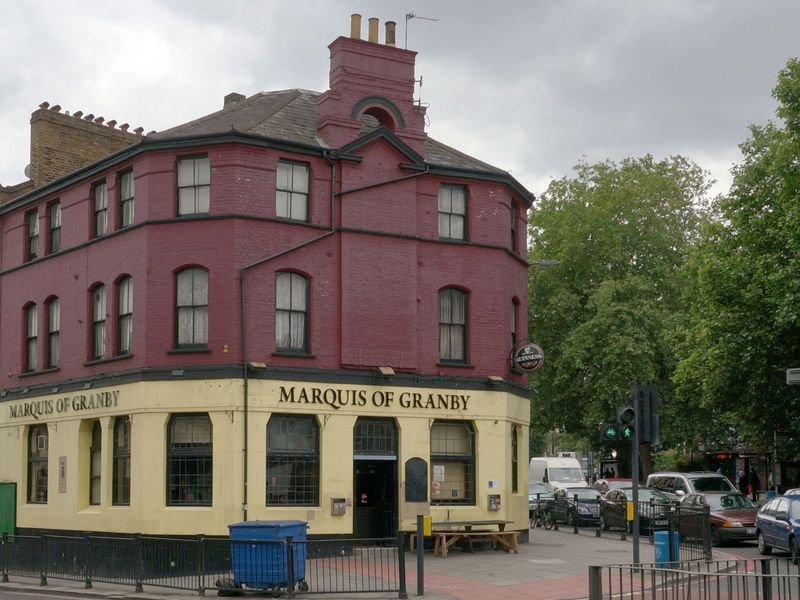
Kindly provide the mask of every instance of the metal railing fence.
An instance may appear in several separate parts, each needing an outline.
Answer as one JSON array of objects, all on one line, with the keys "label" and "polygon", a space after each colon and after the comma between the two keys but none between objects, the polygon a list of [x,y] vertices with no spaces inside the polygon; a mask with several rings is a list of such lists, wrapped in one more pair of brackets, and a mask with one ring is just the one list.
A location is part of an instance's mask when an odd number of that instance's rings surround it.
[{"label": "metal railing fence", "polygon": [[589,600],[682,600],[686,599],[707,600],[794,600],[800,597],[800,570],[786,559],[772,558],[749,560],[745,559],[662,564],[590,566],[589,571]]},{"label": "metal railing fence", "polygon": [[198,591],[202,596],[206,590],[222,591],[222,595],[237,595],[246,590],[269,591],[273,596],[284,595],[292,597],[296,594],[397,592],[400,598],[406,598],[405,561],[402,534],[395,538],[309,540],[294,540],[290,537],[276,540],[233,540],[221,537],[171,538],[152,536],[115,537],[96,535],[74,536],[52,535],[3,535],[0,541],[0,579],[7,583],[10,576],[39,578],[40,585],[47,585],[49,578],[82,582],[85,588],[91,588],[94,581],[134,587],[138,593],[146,586]]}]

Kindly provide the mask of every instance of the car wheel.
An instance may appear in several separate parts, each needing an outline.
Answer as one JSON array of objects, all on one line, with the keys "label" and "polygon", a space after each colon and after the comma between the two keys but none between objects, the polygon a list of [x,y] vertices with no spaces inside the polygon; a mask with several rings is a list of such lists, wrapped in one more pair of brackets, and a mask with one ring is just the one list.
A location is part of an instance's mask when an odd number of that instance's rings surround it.
[{"label": "car wheel", "polygon": [[711,539],[711,543],[713,547],[717,547],[721,545],[721,536],[720,532],[718,528],[712,525],[710,532]]},{"label": "car wheel", "polygon": [[758,532],[757,537],[757,542],[759,553],[763,555],[767,555],[771,554],[772,548],[768,545],[767,545],[761,532]]},{"label": "car wheel", "polygon": [[599,518],[600,520],[600,527],[603,531],[607,531],[609,530],[609,526],[603,513],[601,513]]}]

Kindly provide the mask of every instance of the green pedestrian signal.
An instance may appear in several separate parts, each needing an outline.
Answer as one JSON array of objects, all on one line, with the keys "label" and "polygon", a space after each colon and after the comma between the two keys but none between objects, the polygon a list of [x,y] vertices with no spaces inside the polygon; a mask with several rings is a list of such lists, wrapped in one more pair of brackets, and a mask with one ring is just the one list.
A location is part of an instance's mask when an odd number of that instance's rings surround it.
[{"label": "green pedestrian signal", "polygon": [[619,430],[617,424],[613,423],[604,423],[601,429],[601,441],[618,440]]},{"label": "green pedestrian signal", "polygon": [[635,432],[633,425],[625,425],[620,428],[619,435],[619,439],[627,441],[633,440]]}]

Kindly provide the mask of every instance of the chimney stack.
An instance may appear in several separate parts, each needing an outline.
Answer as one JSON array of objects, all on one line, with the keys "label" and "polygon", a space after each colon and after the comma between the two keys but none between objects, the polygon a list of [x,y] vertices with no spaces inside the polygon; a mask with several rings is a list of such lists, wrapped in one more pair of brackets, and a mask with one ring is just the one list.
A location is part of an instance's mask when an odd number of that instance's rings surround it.
[{"label": "chimney stack", "polygon": [[378,37],[379,19],[375,17],[368,18],[368,41],[372,43],[378,43]]},{"label": "chimney stack", "polygon": [[361,30],[361,21],[362,17],[359,13],[355,13],[351,15],[351,29],[350,38],[353,39],[360,40]]},{"label": "chimney stack", "polygon": [[396,23],[393,21],[387,21],[385,24],[385,44],[388,46],[395,47],[396,45],[395,35],[396,31]]}]

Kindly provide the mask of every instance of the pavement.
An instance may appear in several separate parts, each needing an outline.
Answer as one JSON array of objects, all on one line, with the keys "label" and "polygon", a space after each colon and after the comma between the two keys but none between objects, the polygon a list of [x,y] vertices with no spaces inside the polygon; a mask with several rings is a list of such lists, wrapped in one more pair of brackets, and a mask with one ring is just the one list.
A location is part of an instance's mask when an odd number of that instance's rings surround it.
[{"label": "pavement", "polygon": [[[500,598],[530,600],[582,600],[588,598],[588,573],[590,565],[628,564],[633,562],[631,537],[622,542],[619,532],[604,532],[601,538],[596,537],[594,530],[582,530],[577,534],[563,527],[558,531],[548,531],[541,528],[532,529],[529,543],[520,543],[518,555],[483,548],[471,553],[451,550],[446,558],[425,553],[424,597],[430,600],[493,600]],[[136,593],[132,587],[96,583],[92,589],[86,590],[81,583],[49,579],[47,587],[40,587],[38,578],[29,578],[12,575],[8,583],[0,583],[0,597],[7,591],[102,599],[134,598],[141,600],[182,600],[198,596],[198,592],[169,590],[145,586],[144,593]],[[297,594],[297,598],[367,600],[397,598],[397,593],[321,594]],[[410,551],[406,556],[408,599],[417,598],[416,553]],[[640,544],[640,562],[653,563],[654,548],[644,536]],[[715,551],[715,558],[727,558],[723,554]],[[206,595],[215,596],[210,590]]]}]

